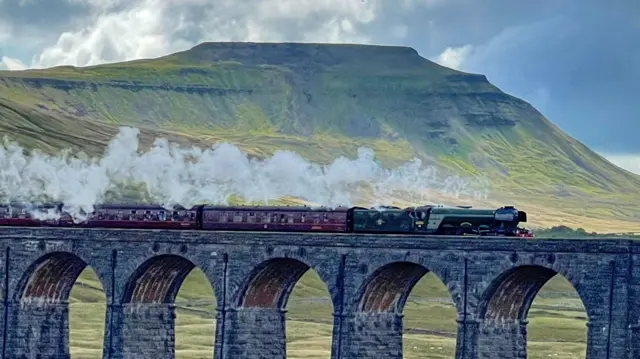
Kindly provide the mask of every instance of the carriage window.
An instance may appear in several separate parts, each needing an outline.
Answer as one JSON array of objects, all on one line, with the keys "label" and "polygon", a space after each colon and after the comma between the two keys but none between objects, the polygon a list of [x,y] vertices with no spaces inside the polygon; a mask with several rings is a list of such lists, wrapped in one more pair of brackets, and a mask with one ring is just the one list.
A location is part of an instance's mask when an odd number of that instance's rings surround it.
[{"label": "carriage window", "polygon": [[195,220],[195,213],[191,212],[191,217],[190,215],[191,221],[193,221]]},{"label": "carriage window", "polygon": [[253,212],[249,212],[249,216],[253,216],[256,214]]},{"label": "carriage window", "polygon": [[165,211],[160,211],[158,217],[160,221],[165,221],[166,219]]}]

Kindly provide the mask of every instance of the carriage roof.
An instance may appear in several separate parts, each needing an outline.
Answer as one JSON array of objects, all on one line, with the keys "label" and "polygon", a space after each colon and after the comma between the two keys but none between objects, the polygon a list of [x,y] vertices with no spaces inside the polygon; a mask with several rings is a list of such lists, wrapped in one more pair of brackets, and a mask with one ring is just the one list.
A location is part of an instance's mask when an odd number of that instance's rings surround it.
[{"label": "carriage roof", "polygon": [[298,206],[222,206],[208,205],[204,207],[204,210],[236,211],[261,211],[284,212],[345,212],[350,209],[347,207],[338,207],[334,208],[324,207]]},{"label": "carriage roof", "polygon": [[62,205],[62,203],[58,202],[33,203],[28,203],[13,201],[9,202],[6,202],[0,203],[0,207],[4,207],[25,208],[37,208],[48,207],[46,208],[56,207]]}]

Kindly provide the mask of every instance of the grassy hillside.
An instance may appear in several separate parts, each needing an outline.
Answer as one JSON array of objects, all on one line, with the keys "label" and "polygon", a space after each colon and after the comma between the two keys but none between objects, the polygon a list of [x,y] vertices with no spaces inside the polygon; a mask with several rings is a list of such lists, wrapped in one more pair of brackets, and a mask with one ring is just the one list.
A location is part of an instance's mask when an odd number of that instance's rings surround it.
[{"label": "grassy hillside", "polygon": [[511,203],[527,208],[534,224],[581,226],[589,230],[632,230],[640,219],[637,209],[640,204],[640,177],[616,167],[561,131],[527,103],[502,92],[480,75],[462,73],[442,67],[419,56],[415,50],[403,47],[296,44],[203,43],[187,51],[160,58],[82,68],[68,67],[0,73],[0,133],[7,134],[26,148],[38,148],[51,152],[64,148],[81,149],[97,156],[121,125],[132,125],[143,129],[143,142],[148,144],[156,135],[182,142],[206,146],[218,141],[232,142],[254,156],[268,156],[278,149],[290,149],[313,161],[325,163],[340,155],[355,156],[358,146],[373,148],[383,164],[390,166],[417,156],[427,163],[437,165],[443,173],[485,177],[494,188],[487,205]]}]

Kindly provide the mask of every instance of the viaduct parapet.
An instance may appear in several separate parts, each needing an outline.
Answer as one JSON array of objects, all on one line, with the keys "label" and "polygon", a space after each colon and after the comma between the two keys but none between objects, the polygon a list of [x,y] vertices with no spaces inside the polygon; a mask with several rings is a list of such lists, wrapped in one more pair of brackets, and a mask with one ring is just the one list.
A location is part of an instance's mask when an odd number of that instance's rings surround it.
[{"label": "viaduct parapet", "polygon": [[346,235],[324,234],[39,228],[2,228],[0,232],[0,276],[3,280],[0,322],[3,326],[0,350],[2,359],[69,359],[68,299],[74,282],[86,266],[93,267],[102,284],[107,298],[103,359],[174,359],[175,297],[183,280],[193,268],[199,267],[212,284],[217,302],[216,336],[213,357],[217,359],[285,359],[285,307],[293,286],[309,268],[315,270],[328,287],[335,312],[331,359],[402,359],[403,307],[412,288],[422,276],[431,270],[447,286],[458,315],[456,359],[526,359],[527,312],[539,289],[554,275],[561,274],[572,283],[583,303],[588,316],[587,359],[640,359],[640,243],[623,239],[592,240],[576,239],[522,239],[462,237],[433,237],[398,235]]}]

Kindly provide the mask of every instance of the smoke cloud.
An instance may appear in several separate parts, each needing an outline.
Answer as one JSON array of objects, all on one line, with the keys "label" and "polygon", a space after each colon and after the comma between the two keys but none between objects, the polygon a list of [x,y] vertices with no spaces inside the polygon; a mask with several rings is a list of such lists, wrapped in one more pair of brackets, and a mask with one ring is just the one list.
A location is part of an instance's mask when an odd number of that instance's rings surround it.
[{"label": "smoke cloud", "polygon": [[138,129],[123,126],[109,144],[102,158],[88,158],[84,156],[74,156],[67,150],[53,157],[34,150],[30,156],[25,156],[21,147],[5,138],[0,151],[0,197],[4,202],[39,203],[45,201],[64,203],[64,210],[77,219],[93,211],[94,205],[105,201],[109,193],[124,195],[125,188],[135,186],[140,197],[168,208],[179,205],[189,208],[198,203],[228,204],[231,196],[236,195],[249,202],[266,203],[287,196],[300,198],[310,204],[333,207],[358,205],[373,206],[389,203],[391,198],[399,193],[418,195],[415,205],[424,204],[431,192],[459,198],[463,196],[486,199],[488,195],[488,184],[455,176],[439,179],[435,167],[423,166],[418,158],[393,169],[385,169],[376,162],[374,150],[361,147],[355,160],[340,156],[328,165],[310,163],[297,154],[289,151],[277,151],[272,157],[264,159],[252,158],[235,146],[222,142],[204,150],[198,147],[182,148],[162,138],[157,139],[147,152],[139,152]]}]

